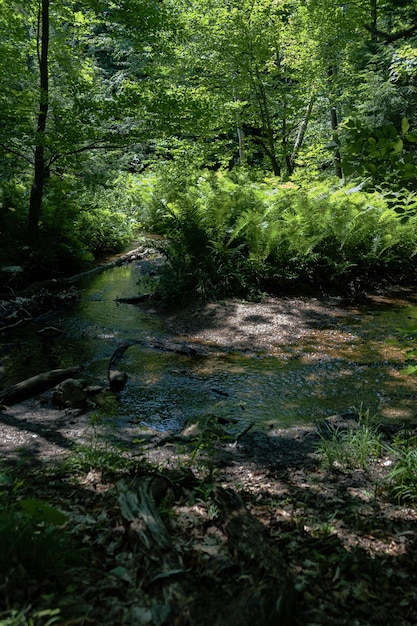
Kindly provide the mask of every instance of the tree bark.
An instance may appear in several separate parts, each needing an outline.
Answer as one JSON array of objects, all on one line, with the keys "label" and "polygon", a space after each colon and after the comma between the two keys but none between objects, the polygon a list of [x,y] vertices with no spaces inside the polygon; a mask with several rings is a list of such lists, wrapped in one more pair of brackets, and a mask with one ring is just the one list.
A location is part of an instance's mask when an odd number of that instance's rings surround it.
[{"label": "tree bark", "polygon": [[[338,127],[339,123],[337,111],[336,107],[332,102],[335,96],[331,95],[330,117],[332,132],[332,141],[334,142],[335,146],[333,157],[334,166],[336,176],[341,179],[343,178],[343,174],[339,140],[338,133]],[[334,76],[337,70],[331,66],[330,66],[328,70],[328,77],[330,86],[330,90],[333,91],[331,85]]]},{"label": "tree bark", "polygon": [[303,143],[304,137],[307,129],[313,106],[315,98],[315,95],[312,95],[309,100],[306,109],[305,114],[301,122],[293,148],[292,152],[289,158],[288,164],[288,168],[290,175],[293,171],[295,166],[295,158]]},{"label": "tree bark", "polygon": [[81,368],[76,366],[70,368],[53,370],[36,375],[12,386],[0,393],[0,403],[7,405],[12,405],[49,388],[68,378],[72,377],[76,374],[80,372]]},{"label": "tree bark", "polygon": [[49,42],[49,8],[50,0],[42,0],[39,6],[38,21],[38,32],[37,37],[38,47],[38,61],[40,81],[39,100],[39,109],[35,139],[34,173],[30,197],[28,225],[31,245],[37,245],[39,238],[39,227],[45,183],[49,176],[49,170],[45,156],[45,146],[46,126],[49,103],[49,71],[48,64]]}]

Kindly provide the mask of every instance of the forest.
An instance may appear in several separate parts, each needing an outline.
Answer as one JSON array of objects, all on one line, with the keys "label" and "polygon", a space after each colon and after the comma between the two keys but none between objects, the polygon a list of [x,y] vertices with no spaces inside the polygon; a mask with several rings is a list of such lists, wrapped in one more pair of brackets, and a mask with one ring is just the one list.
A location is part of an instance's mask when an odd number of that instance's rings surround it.
[{"label": "forest", "polygon": [[379,281],[382,275],[393,282],[413,279],[416,247],[416,91],[415,4],[404,1],[363,0],[341,5],[331,0],[235,2],[151,2],[49,1],[20,3],[2,0],[0,21],[1,109],[0,152],[0,227],[2,267],[17,267],[16,278],[23,281],[67,274],[124,245],[142,231],[166,236],[169,268],[160,289],[164,297],[175,301],[184,291],[211,298],[227,294],[282,293],[292,289],[357,290]]},{"label": "forest", "polygon": [[[34,319],[39,301],[19,296],[28,287],[81,274],[143,242],[164,259],[152,301],[165,310],[201,302],[221,306],[228,299],[258,306],[283,297],[290,307],[300,297],[356,303],[390,288],[407,289],[416,284],[417,225],[417,0],[151,0],[0,0],[0,334],[2,351],[22,349],[10,333],[17,317],[9,316],[10,298],[21,314]],[[355,415],[333,416],[311,429],[275,433],[266,451],[249,427],[238,429],[232,438],[222,417],[213,413],[193,431],[134,440],[134,452],[97,437],[104,420],[97,403],[89,424],[93,438],[74,445],[62,459],[0,458],[0,626],[98,625],[203,626],[322,626],[416,625],[417,424],[383,423],[361,404]],[[68,448],[61,435],[50,436],[46,395],[36,406],[40,422],[32,434]],[[2,428],[15,427],[22,415],[10,411],[8,390],[0,389],[0,445],[6,446]],[[405,340],[409,380],[416,371],[415,321]],[[113,388],[109,373],[111,402],[120,402],[122,389]],[[392,345],[383,353],[387,363],[398,357]],[[132,342],[115,349],[121,361]],[[117,380],[126,385],[127,375],[114,367]],[[65,420],[79,417],[66,407]],[[195,356],[187,344],[185,357]]]}]

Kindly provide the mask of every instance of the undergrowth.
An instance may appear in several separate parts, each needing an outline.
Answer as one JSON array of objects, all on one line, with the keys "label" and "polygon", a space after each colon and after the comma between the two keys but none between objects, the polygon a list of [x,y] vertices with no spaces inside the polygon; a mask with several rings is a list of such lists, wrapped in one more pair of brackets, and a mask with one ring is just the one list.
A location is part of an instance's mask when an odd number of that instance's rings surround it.
[{"label": "undergrowth", "polygon": [[343,429],[338,426],[329,425],[326,433],[321,435],[318,450],[322,460],[322,464],[326,469],[335,470],[343,468],[359,468],[363,470],[368,469],[370,462],[380,456],[382,451],[382,438],[377,426],[370,417],[369,412],[361,409],[358,413],[358,420],[356,428],[349,428]]},{"label": "undergrowth", "polygon": [[382,191],[348,193],[351,186],[341,187],[335,180],[319,183],[283,182],[276,178],[258,178],[243,170],[208,172],[188,172],[188,178],[178,183],[175,166],[168,166],[158,177],[150,174],[140,202],[139,222],[168,237],[168,243],[162,245],[168,261],[161,283],[161,293],[168,301],[196,295],[209,299],[231,294],[249,296],[264,292],[277,293],[290,289],[306,287],[340,291],[379,282],[383,276],[398,280],[414,273],[413,258],[417,249],[417,200],[404,190],[393,203],[392,194]]},{"label": "undergrowth", "polygon": [[398,435],[394,440],[388,451],[393,459],[393,464],[388,476],[389,486],[393,497],[400,503],[408,502],[414,505],[417,503],[417,435],[404,432]]}]

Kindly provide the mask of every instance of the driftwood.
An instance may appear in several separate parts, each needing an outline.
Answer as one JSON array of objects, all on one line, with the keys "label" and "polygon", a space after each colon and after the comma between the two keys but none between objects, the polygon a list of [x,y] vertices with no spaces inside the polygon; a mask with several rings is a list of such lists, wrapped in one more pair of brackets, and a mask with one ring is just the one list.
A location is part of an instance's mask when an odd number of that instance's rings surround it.
[{"label": "driftwood", "polygon": [[145,301],[153,298],[155,294],[151,293],[145,293],[140,295],[124,297],[116,298],[116,302],[121,303],[131,304],[134,305]]},{"label": "driftwood", "polygon": [[42,373],[20,382],[8,388],[0,393],[0,403],[7,405],[15,404],[27,398],[56,385],[66,379],[74,376],[82,370],[79,366],[63,369],[57,369]]},{"label": "driftwood", "polygon": [[108,376],[109,386],[111,391],[117,393],[123,390],[127,382],[128,378],[127,374],[119,369],[118,362],[122,357],[123,359],[124,354],[128,348],[136,343],[136,341],[131,342],[126,342],[117,348],[114,352],[110,359],[109,363],[108,372]]},{"label": "driftwood", "polygon": [[110,359],[108,369],[108,378],[110,390],[116,393],[122,391],[126,384],[128,379],[128,374],[119,368],[119,361],[123,358],[125,353],[128,348],[134,345],[141,345],[148,348],[171,352],[187,356],[196,356],[198,353],[194,347],[183,345],[177,345],[172,343],[156,341],[154,342],[147,342],[138,339],[121,344],[114,352]]}]

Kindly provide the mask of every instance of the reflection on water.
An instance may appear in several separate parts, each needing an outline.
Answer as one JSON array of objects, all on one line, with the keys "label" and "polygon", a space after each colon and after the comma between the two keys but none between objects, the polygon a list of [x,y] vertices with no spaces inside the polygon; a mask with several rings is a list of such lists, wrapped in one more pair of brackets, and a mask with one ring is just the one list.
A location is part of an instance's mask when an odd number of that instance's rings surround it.
[{"label": "reflection on water", "polygon": [[[313,328],[308,337],[287,346],[278,347],[273,355],[232,352],[205,346],[205,356],[188,356],[156,350],[142,345],[134,345],[126,351],[122,366],[130,377],[128,383],[112,410],[122,423],[142,424],[163,429],[180,429],[188,419],[209,414],[232,419],[238,431],[249,422],[285,426],[311,423],[337,412],[347,412],[360,405],[386,418],[416,418],[416,385],[414,379],[399,372],[404,365],[404,350],[389,342],[417,316],[417,306],[405,303],[377,305],[350,311],[331,328]],[[140,263],[117,267],[90,278],[79,285],[81,292],[80,302],[67,311],[29,325],[7,338],[8,342],[19,341],[19,347],[4,353],[2,360],[3,387],[45,370],[82,363],[86,379],[105,384],[109,359],[118,345],[127,340],[160,341],[171,338],[164,331],[162,323],[136,306],[116,302],[117,298],[134,295],[150,289],[141,277]],[[36,332],[46,326],[54,326],[63,332],[61,336],[42,338]]]}]

